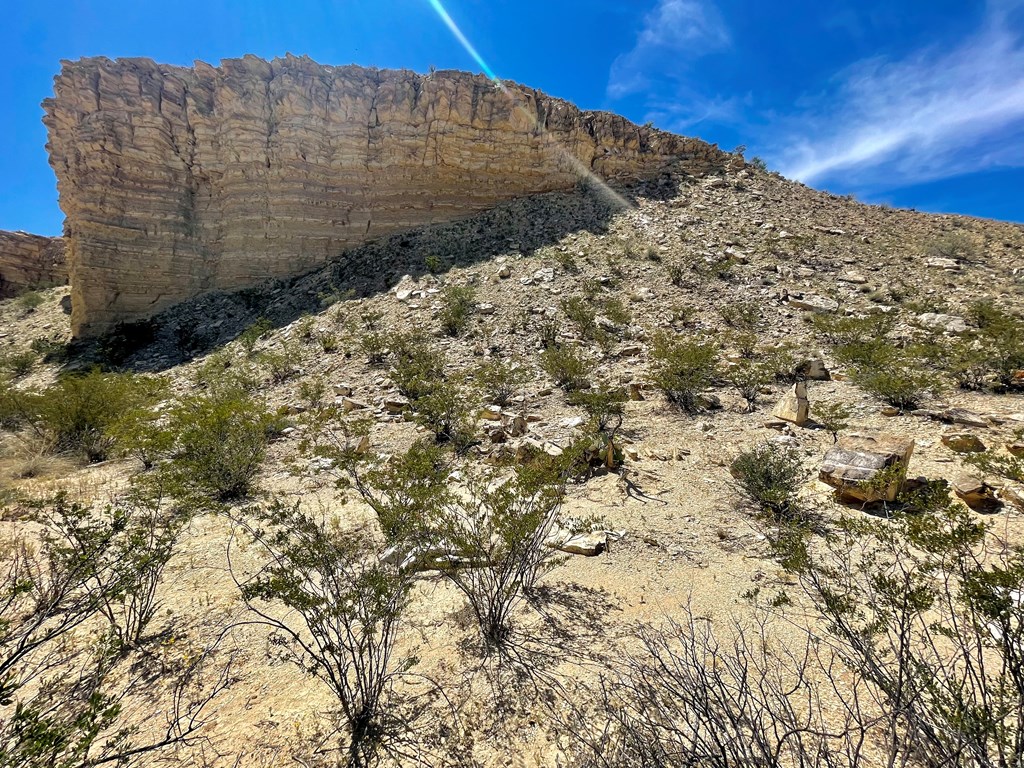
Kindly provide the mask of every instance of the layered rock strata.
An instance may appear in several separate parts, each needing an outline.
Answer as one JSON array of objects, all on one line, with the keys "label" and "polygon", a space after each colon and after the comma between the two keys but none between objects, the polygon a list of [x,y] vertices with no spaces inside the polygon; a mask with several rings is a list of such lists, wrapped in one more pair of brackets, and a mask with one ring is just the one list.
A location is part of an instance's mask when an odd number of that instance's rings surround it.
[{"label": "layered rock strata", "polygon": [[610,113],[581,111],[570,104],[516,84],[497,85],[485,77],[449,71],[420,75],[407,71],[321,66],[307,58],[285,57],[268,62],[248,55],[213,66],[198,62],[191,68],[161,65],[149,60],[96,58],[64,63],[51,98],[44,102],[51,165],[56,173],[66,224],[75,335],[93,335],[119,321],[143,318],[188,297],[213,289],[236,289],[270,278],[301,274],[370,239],[431,223],[463,217],[518,196],[573,188],[582,174],[623,183],[653,177],[670,167],[698,175],[720,167],[732,157],[702,142],[635,125]]},{"label": "layered rock strata", "polygon": [[61,238],[44,237],[21,232],[0,231],[0,298],[6,298],[30,289],[45,288],[66,283],[69,278],[65,261],[64,242]]}]

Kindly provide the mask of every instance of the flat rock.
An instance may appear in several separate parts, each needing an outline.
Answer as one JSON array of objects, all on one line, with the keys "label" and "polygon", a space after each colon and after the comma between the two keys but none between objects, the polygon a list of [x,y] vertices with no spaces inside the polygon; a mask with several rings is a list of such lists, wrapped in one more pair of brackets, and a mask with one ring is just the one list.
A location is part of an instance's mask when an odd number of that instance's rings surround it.
[{"label": "flat rock", "polygon": [[[841,497],[864,502],[885,501],[894,501],[906,476],[914,446],[912,439],[887,435],[852,434],[844,436],[826,453],[819,471],[819,479],[837,490]],[[882,471],[891,471],[891,475],[884,487],[864,487]]]}]

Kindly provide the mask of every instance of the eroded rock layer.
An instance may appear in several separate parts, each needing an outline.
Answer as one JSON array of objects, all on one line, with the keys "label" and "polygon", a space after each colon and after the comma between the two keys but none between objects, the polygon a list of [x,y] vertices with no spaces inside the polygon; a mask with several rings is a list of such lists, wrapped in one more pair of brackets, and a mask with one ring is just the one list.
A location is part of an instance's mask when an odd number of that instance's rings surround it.
[{"label": "eroded rock layer", "polygon": [[65,262],[64,241],[60,238],[45,237],[21,232],[0,231],[0,298],[10,297],[26,290],[50,287],[66,283],[68,279],[67,267]]},{"label": "eroded rock layer", "polygon": [[610,113],[583,112],[568,103],[514,84],[501,89],[485,77],[449,71],[420,75],[411,72],[327,66],[290,56],[269,62],[248,56],[212,66],[197,62],[193,68],[166,66],[142,59],[65,61],[45,106],[51,164],[57,175],[66,224],[75,335],[94,335],[118,321],[148,316],[185,298],[213,289],[237,289],[268,278],[299,274],[339,256],[346,249],[382,235],[467,215],[517,196],[572,188],[583,171],[622,182],[655,176],[671,164],[698,175],[721,165],[729,157],[706,143],[635,125]]}]

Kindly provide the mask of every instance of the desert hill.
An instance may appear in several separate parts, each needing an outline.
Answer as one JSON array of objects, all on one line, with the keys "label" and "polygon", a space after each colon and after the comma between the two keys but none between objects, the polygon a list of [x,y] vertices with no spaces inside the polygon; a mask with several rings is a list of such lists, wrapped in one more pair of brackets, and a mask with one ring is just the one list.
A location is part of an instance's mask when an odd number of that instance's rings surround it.
[{"label": "desert hill", "polygon": [[[333,243],[308,260],[280,246],[326,235],[290,202],[280,238],[251,253],[269,279],[203,283],[200,296],[145,285],[153,252],[184,237],[168,207],[150,221],[155,237],[123,252],[124,234],[102,218],[128,215],[61,190],[72,233],[70,290],[76,313],[112,288],[86,268],[108,242],[111,273],[131,264],[126,295],[174,297],[145,313],[97,314],[106,334],[74,340],[63,287],[0,301],[0,346],[8,379],[0,412],[5,535],[31,537],[42,523],[32,505],[59,492],[99,512],[142,491],[177,526],[144,637],[123,649],[102,684],[122,697],[115,723],[137,724],[136,744],[159,743],[175,703],[204,702],[200,730],[158,754],[172,765],[360,764],[349,748],[352,730],[324,673],[283,631],[260,624],[253,608],[311,638],[298,616],[337,597],[289,604],[240,589],[268,566],[265,529],[303,533],[292,505],[340,542],[371,540],[366,559],[405,579],[401,557],[415,549],[389,538],[389,507],[361,491],[346,461],[383,471],[385,496],[403,478],[387,474],[415,444],[429,445],[462,514],[465,497],[490,499],[473,478],[500,484],[524,469],[561,461],[564,496],[543,535],[559,555],[507,619],[511,640],[486,638],[457,575],[489,572],[509,556],[485,522],[481,551],[420,540],[389,667],[410,672],[387,681],[391,760],[418,765],[656,765],[708,760],[713,735],[680,726],[689,716],[724,735],[732,765],[759,765],[775,725],[797,723],[808,750],[787,743],[778,765],[883,765],[893,750],[912,765],[928,765],[919,741],[927,730],[931,754],[979,755],[962,765],[995,765],[997,736],[971,741],[933,709],[896,713],[839,635],[830,635],[813,576],[858,597],[865,612],[891,605],[894,594],[852,579],[865,560],[842,560],[891,534],[907,558],[872,560],[875,574],[891,567],[937,594],[959,595],[963,573],[1005,575],[986,595],[994,599],[1018,585],[1024,491],[1013,460],[1023,452],[1024,228],[1012,224],[872,206],[805,187],[723,152],[711,168],[668,157],[679,140],[658,135],[656,174],[599,173],[610,185],[568,175],[555,184],[536,166],[528,188],[504,188],[505,171],[486,177],[479,197],[456,167],[450,189],[472,200],[441,222],[403,196],[381,198],[401,227],[384,226],[372,242]],[[94,67],[105,99],[146,97],[189,114],[188,97],[169,98],[167,82],[267,83],[269,65],[247,60],[189,74],[138,63],[69,65],[63,79]],[[921,646],[938,616],[990,661],[1012,657],[1013,634],[962,621],[967,608],[938,603],[905,615]],[[903,524],[989,526],[949,582],[928,557],[948,552]],[[751,502],[735,460],[754,451],[764,467],[778,460],[794,468],[789,497]],[[209,467],[235,466],[234,437],[215,414],[255,426],[252,473],[237,494],[207,481]],[[835,477],[819,475],[839,438],[858,461],[885,454],[889,467],[848,485],[863,500],[836,499]],[[87,382],[114,407],[81,409],[98,416],[72,441],[45,403],[80,397],[69,381]],[[192,241],[231,243],[236,264],[260,238],[247,223]],[[926,676],[963,693],[940,645]],[[93,614],[68,636],[84,646],[101,634],[107,618]],[[198,658],[206,671],[177,699],[173,681]],[[380,158],[385,190],[402,190],[403,168]],[[913,442],[910,454],[871,453],[864,441]],[[290,59],[282,71],[315,83],[324,70]],[[484,87],[467,75],[437,74],[461,95]],[[271,194],[267,176],[236,198],[242,206]],[[740,669],[762,671],[758,692],[737,685]],[[283,580],[292,586],[327,582],[299,568]],[[123,128],[108,104],[96,132]],[[70,157],[81,135],[70,133],[54,157]],[[179,194],[181,179],[168,176],[160,200]],[[560,106],[573,133],[588,118]],[[324,539],[290,539],[320,556]],[[820,572],[793,560],[804,544]],[[995,687],[1004,677],[998,665],[979,677]],[[998,615],[1015,628],[1019,600]],[[658,677],[670,648],[675,676]],[[142,153],[135,169],[164,167]],[[574,148],[604,133],[581,132]],[[109,199],[128,201],[128,182]],[[857,752],[843,733],[865,738]],[[820,715],[835,737],[820,738]],[[920,489],[940,489],[925,505]],[[737,637],[751,653],[732,653]]]}]

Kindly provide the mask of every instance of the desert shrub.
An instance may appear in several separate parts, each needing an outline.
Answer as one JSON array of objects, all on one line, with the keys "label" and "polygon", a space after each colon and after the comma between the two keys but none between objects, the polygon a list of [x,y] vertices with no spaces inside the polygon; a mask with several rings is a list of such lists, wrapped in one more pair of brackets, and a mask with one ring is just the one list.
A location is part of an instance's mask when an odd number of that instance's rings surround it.
[{"label": "desert shrub", "polygon": [[942,382],[937,374],[922,367],[914,360],[903,359],[895,356],[860,364],[856,366],[850,379],[860,388],[893,406],[902,410],[914,410],[927,397],[942,391]]},{"label": "desert shrub", "polygon": [[964,232],[952,232],[940,236],[930,241],[926,246],[925,250],[926,256],[967,261],[975,261],[980,253],[980,249],[974,240]]},{"label": "desert shrub", "polygon": [[517,466],[510,471],[466,472],[462,487],[453,489],[447,472],[439,469],[430,452],[415,446],[408,457],[395,465],[402,475],[396,479],[393,471],[361,479],[357,486],[368,502],[407,541],[413,539],[419,545],[409,550],[411,557],[437,569],[465,597],[477,621],[486,648],[504,649],[512,636],[512,614],[556,555],[545,543],[551,533],[564,493],[564,484],[553,466],[531,467]]},{"label": "desert shrub", "polygon": [[[257,622],[269,625],[281,638],[279,645],[289,660],[326,685],[338,702],[346,739],[343,748],[350,766],[376,765],[381,754],[390,753],[394,741],[407,742],[413,716],[401,708],[401,698],[394,693],[394,682],[412,667],[413,659],[395,660],[396,639],[409,598],[413,572],[394,558],[380,557],[372,540],[363,532],[342,531],[335,522],[326,522],[293,506],[276,501],[264,507],[248,510],[243,525],[249,539],[266,558],[266,564],[250,577],[236,577],[242,596]],[[279,603],[289,609],[281,618],[267,607]]]},{"label": "desert shrub", "polygon": [[204,395],[186,397],[169,411],[167,427],[173,437],[175,449],[170,461],[162,465],[159,480],[164,489],[183,503],[204,506],[208,501],[227,502],[244,498],[251,492],[269,440],[278,425],[278,419],[261,400],[235,387],[224,386]]},{"label": "desert shrub", "polygon": [[777,371],[775,363],[771,361],[755,360],[744,358],[729,365],[723,366],[721,370],[722,376],[728,383],[734,387],[746,403],[747,412],[752,412],[756,409],[762,388],[775,380]]},{"label": "desert shrub", "polygon": [[585,339],[595,340],[600,330],[596,323],[597,313],[593,302],[582,297],[575,296],[563,299],[561,303],[562,309],[570,323],[574,325],[578,334]]},{"label": "desert shrub", "polygon": [[582,434],[566,453],[568,462],[578,461],[580,472],[569,470],[575,475],[590,476],[595,468],[600,467],[609,470],[617,469],[623,462],[623,453],[616,437],[623,421],[627,396],[623,389],[600,384],[595,388],[570,393],[567,398],[570,404],[580,407],[588,414],[588,420]]},{"label": "desert shrub", "polygon": [[977,468],[987,476],[991,476],[1019,483],[1024,483],[1024,457],[986,451],[984,452],[967,454],[962,456],[964,462]]},{"label": "desert shrub", "polygon": [[729,327],[744,331],[755,331],[760,323],[760,316],[758,306],[754,301],[742,301],[723,305],[719,310],[723,320]]},{"label": "desert shrub", "polygon": [[432,274],[437,274],[444,270],[444,262],[440,257],[434,254],[430,254],[424,257],[424,267]]},{"label": "desert shrub", "polygon": [[321,349],[326,354],[332,354],[338,351],[341,347],[341,342],[337,335],[328,331],[320,331],[316,333],[315,338]]},{"label": "desert shrub", "polygon": [[389,334],[378,330],[368,330],[359,336],[358,341],[358,347],[360,351],[366,358],[368,363],[373,366],[381,366],[386,361],[388,350],[388,342]]},{"label": "desert shrub", "polygon": [[985,389],[991,370],[989,357],[980,341],[972,336],[962,336],[949,343],[940,362],[941,367],[951,376],[959,388],[970,391],[979,391]]},{"label": "desert shrub", "polygon": [[[759,768],[763,766],[800,766],[804,768],[851,768],[857,764],[862,739],[856,713],[828,703],[828,691],[821,691],[815,681],[832,673],[811,642],[782,641],[772,632],[767,617],[759,612],[753,622],[727,621],[725,628],[683,605],[681,621],[673,621],[666,626],[638,626],[631,632],[629,649],[614,655],[595,690],[583,690],[574,698],[592,703],[573,709],[564,727],[577,746],[568,764],[576,768],[627,768],[633,766],[707,766],[711,768]],[[859,694],[863,693],[856,679],[851,687]]]},{"label": "desert shrub", "polygon": [[666,271],[669,281],[673,286],[680,287],[685,283],[686,269],[682,263],[675,261],[670,263],[666,264]]},{"label": "desert shrub", "polygon": [[17,300],[19,307],[27,313],[32,312],[44,303],[44,298],[40,293],[30,290],[20,295]]},{"label": "desert shrub", "polygon": [[260,352],[256,357],[258,364],[265,369],[272,384],[282,384],[295,377],[299,374],[300,370],[298,366],[299,357],[294,349],[285,344],[280,350],[272,350],[268,349]]},{"label": "desert shrub", "polygon": [[389,338],[388,345],[391,351],[392,365],[390,371],[391,378],[402,395],[415,402],[430,393],[444,378],[445,355],[420,334],[408,334],[394,333]]},{"label": "desert shrub", "polygon": [[798,454],[792,450],[773,443],[764,443],[738,455],[730,465],[730,471],[740,492],[746,500],[772,521],[788,522],[800,519],[801,513],[798,497],[801,486],[809,476]]},{"label": "desert shrub", "polygon": [[470,286],[449,286],[441,294],[441,307],[439,317],[442,332],[446,335],[455,337],[460,336],[465,332],[472,314],[475,298],[475,290]]},{"label": "desert shrub", "polygon": [[844,404],[836,402],[829,403],[825,402],[815,402],[811,408],[812,416],[820,426],[832,435],[834,444],[838,439],[838,433],[847,428],[852,414],[851,409]]},{"label": "desert shrub", "polygon": [[[146,655],[134,653],[158,607],[154,587],[172,550],[178,530],[162,516],[153,516],[153,509],[126,502],[96,511],[59,497],[32,503],[17,513],[34,524],[36,535],[25,529],[0,544],[0,699],[8,709],[0,724],[0,765],[23,768],[95,765],[140,765],[160,757],[156,752],[188,741],[202,724],[201,711],[224,685],[216,685],[195,699],[189,689],[207,655],[163,672],[160,686],[166,685],[176,705],[154,738],[140,735],[146,732],[123,717],[120,703],[138,683],[138,667],[147,663]],[[85,627],[91,627],[88,641],[80,636]]]},{"label": "desert shrub", "polygon": [[141,408],[150,407],[163,390],[163,384],[159,380],[128,374],[105,373],[95,369],[85,374],[66,376],[45,390],[25,394],[22,400],[23,414],[36,431],[46,436],[54,451],[80,454],[89,461],[101,461],[107,458],[116,444],[115,425]]},{"label": "desert shrub", "polygon": [[474,378],[478,386],[483,390],[488,402],[504,407],[510,403],[513,398],[530,378],[528,371],[522,363],[517,361],[508,361],[494,358],[478,366],[474,373]]},{"label": "desert shrub", "polygon": [[238,336],[238,340],[247,355],[252,355],[258,341],[266,337],[273,328],[272,322],[268,319],[264,317],[259,319],[249,326]]},{"label": "desert shrub", "polygon": [[895,324],[895,318],[889,315],[875,314],[864,316],[845,316],[827,313],[813,313],[809,320],[815,333],[837,348],[853,345],[858,345],[882,339],[892,330]]},{"label": "desert shrub", "polygon": [[453,382],[446,379],[440,379],[427,392],[416,399],[413,416],[414,420],[434,433],[436,441],[440,443],[450,443],[458,450],[465,448],[472,440],[473,426],[471,402],[472,398]]},{"label": "desert shrub", "polygon": [[878,760],[885,765],[951,765],[991,768],[1014,763],[1024,748],[1024,731],[1019,713],[1024,710],[1024,663],[1020,651],[1024,625],[1024,605],[1017,597],[1024,588],[1024,550],[999,538],[991,528],[946,494],[935,494],[930,509],[881,521],[861,518],[841,521],[835,533],[824,540],[797,570],[801,585],[829,635],[828,641],[848,668],[860,671],[878,711],[863,714],[862,724],[884,735]]},{"label": "desert shrub", "polygon": [[35,352],[31,350],[21,350],[8,352],[0,356],[0,370],[6,370],[13,378],[19,378],[25,376],[34,368],[38,358]]},{"label": "desert shrub", "polygon": [[42,357],[44,362],[49,363],[61,363],[66,362],[68,355],[68,345],[59,341],[42,337],[39,337],[32,340],[29,347],[35,352]]},{"label": "desert shrub", "polygon": [[974,303],[970,308],[970,316],[978,327],[977,340],[980,352],[984,355],[997,382],[1001,387],[1008,388],[1016,383],[1015,376],[1018,370],[1024,369],[1024,319],[1005,311],[988,301]]},{"label": "desert shrub", "polygon": [[718,344],[702,338],[690,339],[682,338],[676,335],[662,332],[654,336],[651,355],[654,362],[653,383],[664,392],[670,401],[689,413],[699,410],[699,394],[711,385],[718,368]]},{"label": "desert shrub", "polygon": [[631,314],[621,300],[615,297],[606,297],[600,303],[602,314],[613,323],[617,326],[623,326],[629,324],[632,320]]},{"label": "desert shrub", "polygon": [[557,344],[544,350],[541,354],[541,367],[555,382],[560,387],[569,392],[583,389],[589,386],[592,369],[592,365],[581,349],[573,345],[565,344]]}]

